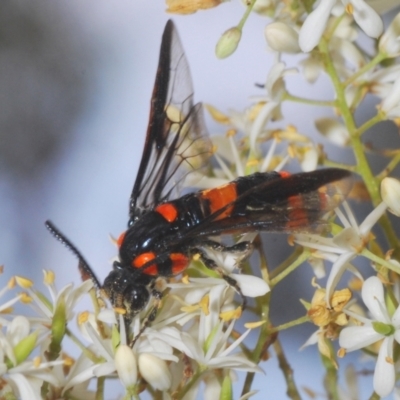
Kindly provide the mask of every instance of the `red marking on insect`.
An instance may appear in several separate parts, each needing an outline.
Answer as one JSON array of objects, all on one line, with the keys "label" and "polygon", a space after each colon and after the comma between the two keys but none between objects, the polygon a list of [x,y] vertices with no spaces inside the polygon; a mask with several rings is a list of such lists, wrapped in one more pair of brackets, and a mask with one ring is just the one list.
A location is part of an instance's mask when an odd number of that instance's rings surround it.
[{"label": "red marking on insect", "polygon": [[155,208],[155,211],[159,213],[170,223],[175,221],[178,215],[178,211],[176,207],[173,204],[169,203],[165,203],[160,205]]},{"label": "red marking on insect", "polygon": [[190,261],[188,257],[181,253],[171,253],[170,255],[170,259],[172,262],[172,267],[171,267],[173,276],[174,275],[176,275],[184,271],[187,267]]},{"label": "red marking on insect", "polygon": [[117,243],[118,248],[120,248],[122,244],[125,237],[126,231],[125,231],[121,233],[118,238],[116,243]]},{"label": "red marking on insect", "polygon": [[[205,200],[209,201],[210,213],[213,213],[221,209],[230,203],[234,202],[237,197],[237,188],[235,183],[227,183],[229,184],[212,189],[202,191],[201,196]],[[216,220],[222,219],[228,217],[231,213],[234,206],[230,206],[217,217]]]},{"label": "red marking on insect", "polygon": [[286,224],[287,229],[293,229],[299,227],[305,226],[309,223],[307,212],[304,208],[303,200],[301,195],[290,196],[287,200],[289,205],[291,209],[289,213],[289,220]]},{"label": "red marking on insect", "polygon": [[[150,261],[156,258],[156,257],[155,253],[151,252],[146,252],[148,253],[143,253],[133,259],[132,266],[135,268],[140,268],[142,267]],[[157,265],[158,264],[154,263],[145,268],[143,272],[148,275],[156,275],[158,274],[158,270]]]},{"label": "red marking on insect", "polygon": [[292,175],[292,174],[286,171],[280,171],[279,174],[281,178],[286,178]]}]

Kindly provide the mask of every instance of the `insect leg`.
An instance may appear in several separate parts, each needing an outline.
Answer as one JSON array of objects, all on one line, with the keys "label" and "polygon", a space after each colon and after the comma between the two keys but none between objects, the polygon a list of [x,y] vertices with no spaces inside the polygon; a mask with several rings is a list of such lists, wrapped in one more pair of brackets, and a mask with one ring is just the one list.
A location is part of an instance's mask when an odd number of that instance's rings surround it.
[{"label": "insect leg", "polygon": [[216,251],[222,252],[237,253],[249,253],[253,250],[253,246],[254,247],[252,243],[248,241],[239,242],[234,245],[230,246],[226,246],[218,242],[211,240],[206,240],[201,242],[202,246],[210,248]]},{"label": "insect leg", "polygon": [[[246,308],[247,300],[237,282],[235,279],[224,273],[218,267],[215,261],[208,257],[203,249],[196,249],[196,253],[199,254],[201,260],[207,268],[214,270],[218,270],[224,280],[240,295],[241,299],[241,307],[243,311]],[[224,248],[229,249],[229,246]],[[247,242],[242,242],[241,244]],[[219,243],[215,242],[216,243],[219,245]],[[230,246],[235,247],[236,246]]]},{"label": "insect leg", "polygon": [[142,324],[142,326],[139,332],[132,340],[129,344],[131,348],[135,345],[136,342],[142,334],[151,324],[155,319],[158,311],[161,306],[161,301],[163,294],[163,293],[155,289],[152,290],[152,295],[154,298],[154,305],[150,311],[150,312],[144,320]]}]

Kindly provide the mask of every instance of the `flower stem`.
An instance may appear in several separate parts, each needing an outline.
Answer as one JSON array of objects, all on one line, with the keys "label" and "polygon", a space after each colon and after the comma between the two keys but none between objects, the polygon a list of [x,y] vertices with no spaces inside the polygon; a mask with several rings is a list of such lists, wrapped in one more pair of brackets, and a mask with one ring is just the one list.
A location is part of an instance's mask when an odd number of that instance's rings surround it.
[{"label": "flower stem", "polygon": [[335,103],[334,101],[330,101],[316,100],[308,99],[301,97],[289,94],[287,91],[283,96],[283,100],[287,100],[299,103],[311,105],[316,106],[325,106],[332,107],[336,104]]},{"label": "flower stem", "polygon": [[97,382],[97,389],[96,391],[95,400],[103,400],[104,398],[104,391],[105,377],[98,377]]},{"label": "flower stem", "polygon": [[381,265],[385,267],[399,275],[400,275],[400,268],[394,264],[379,257],[366,248],[364,248],[361,253],[363,256],[369,259],[377,264]]},{"label": "flower stem", "polygon": [[279,366],[283,373],[287,386],[287,393],[286,391],[288,397],[294,400],[302,400],[298,390],[293,377],[293,371],[289,364],[283,351],[283,349],[279,340],[276,340],[273,345],[275,351],[279,362]]},{"label": "flower stem", "polygon": [[365,64],[362,68],[358,69],[356,73],[346,80],[343,84],[345,87],[354,82],[357,78],[361,76],[365,73],[373,68],[387,57],[386,55],[382,53],[378,53],[369,63]]},{"label": "flower stem", "polygon": [[[356,126],[353,115],[346,101],[345,92],[346,86],[340,80],[330,55],[328,47],[328,43],[323,37],[319,45],[319,49],[324,59],[326,67],[326,71],[330,77],[337,96],[336,104],[341,113],[344,122],[348,131],[357,165],[356,172],[361,175],[364,183],[370,195],[373,206],[376,207],[381,201],[379,187],[379,183],[372,171],[369,164],[365,153],[363,144],[360,139],[359,130]],[[400,246],[398,242],[397,236],[388,218],[385,214],[380,220],[380,225],[384,231],[390,245],[395,251],[396,257],[400,257]]]},{"label": "flower stem", "polygon": [[[311,254],[309,249],[300,249],[300,255],[298,249],[273,272],[275,273],[277,270],[277,274],[272,274],[270,275],[275,275],[270,282],[271,287],[275,286],[278,283],[282,280],[288,275],[292,272],[305,261],[309,258],[310,254]],[[291,264],[287,265],[288,262],[291,262]]]},{"label": "flower stem", "polygon": [[248,5],[244,14],[242,18],[237,26],[241,31],[243,27],[255,4],[257,0],[251,0],[250,4]]},{"label": "flower stem", "polygon": [[303,316],[299,318],[284,324],[282,324],[278,326],[273,328],[273,332],[275,332],[285,330],[294,326],[296,326],[310,321],[309,317],[307,316]]}]

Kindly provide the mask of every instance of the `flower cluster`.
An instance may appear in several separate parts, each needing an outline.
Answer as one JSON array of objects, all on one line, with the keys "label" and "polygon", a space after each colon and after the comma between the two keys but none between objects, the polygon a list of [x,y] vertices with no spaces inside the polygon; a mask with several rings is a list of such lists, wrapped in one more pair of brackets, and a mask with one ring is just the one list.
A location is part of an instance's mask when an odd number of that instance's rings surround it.
[{"label": "flower cluster", "polygon": [[[258,365],[248,359],[243,351],[239,349],[252,328],[256,329],[259,324],[251,325],[242,333],[235,331],[236,319],[241,315],[235,306],[233,289],[225,280],[217,277],[191,278],[187,276],[179,283],[169,283],[169,293],[158,316],[152,325],[139,336],[142,317],[138,316],[132,324],[132,333],[137,339],[134,346],[130,346],[126,339],[132,334],[127,332],[122,315],[106,307],[105,303],[96,299],[92,311],[77,310],[81,300],[93,290],[93,283],[89,280],[75,288],[70,284],[57,291],[54,281],[55,277],[51,271],[44,271],[44,283],[48,290],[48,295],[35,289],[32,280],[15,276],[1,292],[6,295],[18,285],[25,291],[13,297],[0,306],[3,313],[0,335],[2,386],[2,397],[19,398],[26,400],[48,398],[91,398],[102,396],[101,387],[96,393],[88,387],[90,381],[111,378],[118,376],[122,384],[120,391],[122,396],[124,387],[128,398],[135,397],[147,387],[150,392],[179,393],[186,398],[194,398],[202,383],[206,384],[206,390],[212,398],[218,398],[222,391],[230,390],[231,374],[234,370],[262,372]],[[225,272],[235,278],[245,296],[261,296],[268,292],[268,286],[262,279],[252,276],[232,274],[236,263],[231,264]],[[76,361],[65,353],[64,338],[70,338],[82,354]],[[12,315],[11,305],[20,302],[33,310],[34,316]],[[72,325],[75,320],[78,325],[78,333],[73,333]],[[221,375],[218,379],[215,370]]]},{"label": "flower cluster", "polygon": [[[257,393],[252,389],[253,375],[262,371],[260,363],[270,358],[269,349],[273,348],[293,398],[301,398],[277,332],[305,323],[313,323],[317,328],[303,347],[316,345],[327,369],[327,398],[350,398],[338,385],[335,370],[341,367],[339,358],[352,351],[362,350],[376,361],[373,374],[373,397],[389,395],[395,388],[399,371],[397,346],[400,342],[400,236],[392,221],[400,215],[400,182],[396,177],[400,160],[400,147],[377,148],[365,141],[365,133],[384,121],[394,127],[400,127],[400,12],[385,28],[380,14],[398,1],[338,0],[300,1],[294,0],[243,0],[246,8],[241,22],[225,32],[216,46],[217,57],[227,57],[239,48],[244,25],[253,11],[265,17],[265,40],[276,60],[257,93],[244,110],[219,111],[223,106],[206,105],[206,109],[224,132],[213,135],[214,163],[207,173],[188,174],[186,185],[203,189],[215,188],[242,176],[281,170],[286,168],[308,172],[324,167],[342,168],[353,175],[352,191],[349,178],[335,181],[307,192],[301,189],[277,203],[271,202],[262,229],[290,232],[289,243],[295,248],[280,265],[271,268],[256,231],[233,237],[235,243],[252,241],[258,270],[246,260],[250,252],[204,249],[217,268],[209,270],[195,256],[184,273],[168,280],[157,279],[154,284],[162,299],[151,299],[146,308],[127,326],[121,309],[111,310],[89,280],[75,288],[70,284],[57,291],[53,272],[44,271],[44,283],[48,293],[39,292],[28,278],[13,277],[0,292],[7,299],[1,304],[0,357],[2,378],[0,397],[13,399],[104,398],[104,383],[118,378],[121,398],[138,398],[143,391],[156,398],[191,400],[198,397],[232,399],[236,373],[242,371],[247,374],[241,393],[243,400]],[[274,306],[272,294],[291,272],[303,265],[306,260],[314,268],[313,291],[309,301],[303,299],[304,315],[276,327],[269,310]],[[322,147],[296,126],[296,115],[283,124],[285,102],[301,103],[325,112],[315,112],[315,130],[327,142],[353,154],[352,161],[345,163],[332,159]],[[321,100],[310,92],[305,96],[293,95],[285,84],[289,74],[316,85],[322,73],[332,82],[332,100]],[[221,0],[166,0],[168,12],[186,14],[219,6]],[[360,123],[354,116],[363,105],[367,95],[375,97],[377,105]],[[236,295],[251,299],[246,315],[253,323],[243,323],[243,308]],[[296,68],[288,68],[283,60],[286,54],[297,54],[300,60]],[[353,213],[358,201],[368,202],[370,209],[364,216]],[[369,154],[382,157],[384,165],[380,172],[373,169]],[[65,345],[67,338],[79,353],[76,359],[68,355]],[[349,369],[350,388],[354,385],[359,365]],[[82,298],[92,299],[93,308],[81,309]],[[313,215],[313,224],[293,223],[293,215],[303,222]],[[359,38],[364,36],[374,44],[367,48]],[[14,304],[29,312],[12,313]],[[157,314],[151,325],[146,323],[155,308]],[[24,292],[15,294],[18,285]],[[258,210],[256,201],[251,211]],[[282,172],[279,179],[289,176]]]},{"label": "flower cluster", "polygon": [[[400,183],[397,178],[400,153],[398,146],[384,148],[366,143],[365,134],[377,132],[387,135],[383,121],[389,121],[386,126],[400,127],[400,13],[396,14],[385,27],[381,15],[399,4],[395,1],[353,0],[320,0],[309,2],[267,0],[245,1],[246,10],[238,25],[226,30],[216,46],[216,56],[224,59],[240,49],[240,41],[245,32],[243,28],[252,11],[266,17],[265,38],[268,47],[274,55],[275,64],[268,73],[261,94],[251,98],[251,104],[243,111],[230,110],[224,113],[209,104],[207,109],[211,116],[224,127],[225,133],[214,137],[216,165],[211,176],[203,177],[200,183],[201,187],[210,187],[230,181],[238,176],[290,167],[309,172],[321,166],[335,166],[354,172],[353,189],[334,214],[327,214],[315,227],[293,232],[289,243],[297,246],[295,252],[272,272],[267,273],[271,290],[292,271],[307,260],[313,268],[318,284],[314,282],[315,292],[310,302],[302,300],[306,310],[306,315],[270,330],[282,330],[306,321],[316,324],[317,329],[304,346],[316,344],[327,365],[334,368],[340,367],[333,345],[339,338],[339,355],[344,356],[346,352],[363,349],[377,360],[373,382],[373,387],[377,396],[386,396],[394,390],[398,373],[398,359],[395,342],[400,338],[398,317],[400,261],[400,236],[388,214],[400,215]],[[315,107],[315,131],[333,145],[352,151],[355,160],[346,164],[331,159],[322,148],[296,127],[295,117],[284,116],[282,104],[286,102],[302,103]],[[287,74],[294,74],[312,84],[317,84],[323,73],[331,80],[333,91],[330,101],[313,98],[312,90],[303,97],[290,92],[286,84]],[[374,96],[377,106],[360,122],[353,117],[366,103],[366,96]],[[352,211],[356,206],[353,200],[371,203],[371,209],[363,216]],[[384,156],[383,167],[379,172],[373,169],[369,155]],[[288,68],[284,61],[287,54],[297,54],[297,68]],[[360,289],[363,301],[372,316],[364,316],[356,295]],[[342,287],[349,272],[353,276],[347,287]],[[360,268],[363,260],[371,269]],[[318,114],[318,110],[331,109],[330,116],[325,111]],[[357,368],[352,368],[353,385]],[[290,122],[282,125],[283,116]],[[338,393],[332,392],[327,396],[335,397]],[[199,10],[201,6],[192,8],[192,12]],[[374,276],[364,281],[366,274]],[[383,283],[388,293],[384,297]]]}]

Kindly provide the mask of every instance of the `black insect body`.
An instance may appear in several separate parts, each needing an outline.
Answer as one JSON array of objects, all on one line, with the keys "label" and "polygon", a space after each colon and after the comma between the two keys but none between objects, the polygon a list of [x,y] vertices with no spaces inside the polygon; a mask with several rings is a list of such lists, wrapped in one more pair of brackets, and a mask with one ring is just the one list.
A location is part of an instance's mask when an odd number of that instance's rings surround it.
[{"label": "black insect body", "polygon": [[[49,220],[46,225],[53,235],[71,249],[78,258],[82,279],[92,279],[116,310],[124,314],[125,321],[128,326],[135,315],[144,309],[153,295],[155,304],[142,328],[154,320],[162,293],[156,290],[155,284],[157,277],[167,277],[179,274],[186,269],[195,254],[210,268],[216,268],[216,263],[208,257],[207,249],[236,252],[240,258],[251,251],[251,243],[243,242],[227,248],[209,237],[225,234],[237,234],[254,231],[271,231],[292,232],[312,229],[321,224],[320,217],[340,204],[349,189],[350,175],[347,171],[333,168],[291,175],[283,172],[256,173],[246,177],[240,177],[224,186],[192,193],[179,197],[180,188],[189,174],[206,166],[212,153],[212,148],[204,125],[201,104],[193,105],[193,92],[189,69],[181,44],[173,24],[170,20],[166,25],[162,40],[159,62],[152,97],[149,123],[141,162],[130,200],[128,229],[118,239],[119,261],[114,262],[113,268],[102,286],[90,266],[76,248]],[[223,277],[240,292],[234,280],[226,276]]]}]

